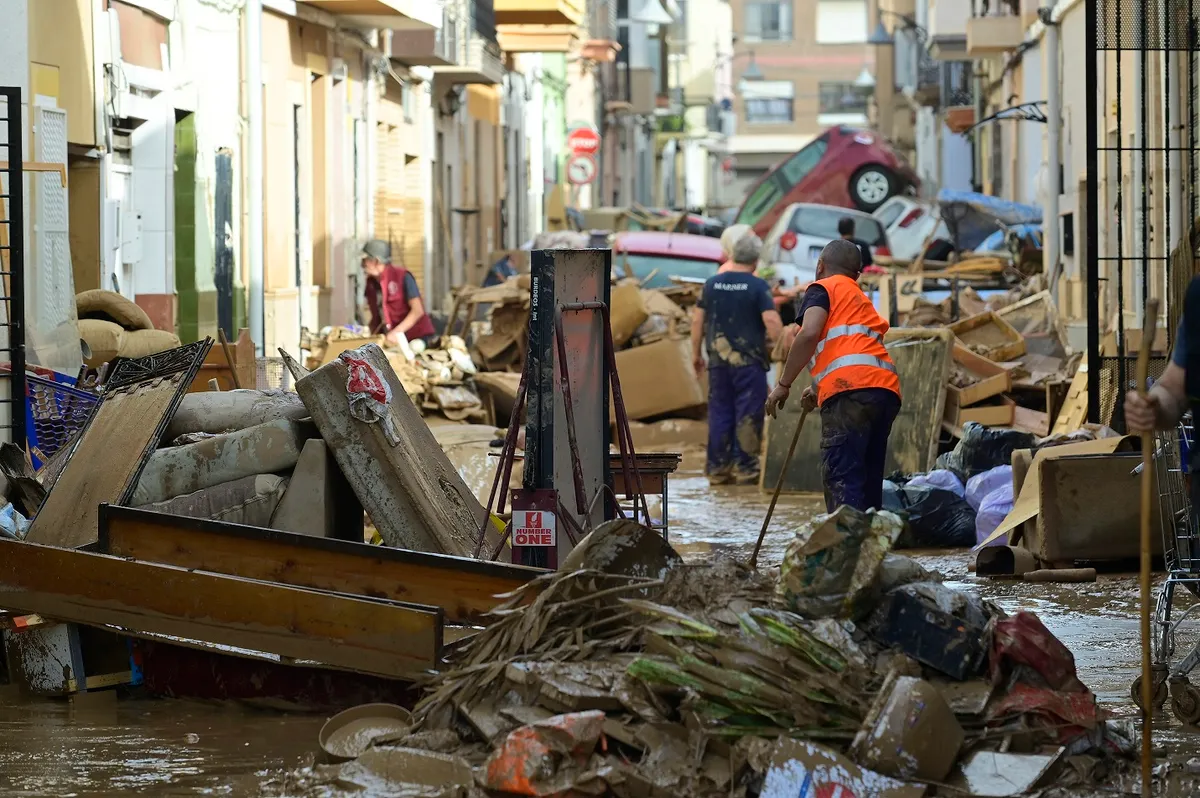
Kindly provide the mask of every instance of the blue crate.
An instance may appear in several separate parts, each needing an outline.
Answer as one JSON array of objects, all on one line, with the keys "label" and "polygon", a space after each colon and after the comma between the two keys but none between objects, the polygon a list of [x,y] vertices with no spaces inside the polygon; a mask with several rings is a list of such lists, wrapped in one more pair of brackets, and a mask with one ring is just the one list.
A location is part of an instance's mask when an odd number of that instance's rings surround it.
[{"label": "blue crate", "polygon": [[74,388],[67,378],[57,374],[63,382],[28,373],[26,377],[26,401],[25,406],[27,444],[33,466],[37,469],[71,440],[85,424],[99,401],[99,395]]}]

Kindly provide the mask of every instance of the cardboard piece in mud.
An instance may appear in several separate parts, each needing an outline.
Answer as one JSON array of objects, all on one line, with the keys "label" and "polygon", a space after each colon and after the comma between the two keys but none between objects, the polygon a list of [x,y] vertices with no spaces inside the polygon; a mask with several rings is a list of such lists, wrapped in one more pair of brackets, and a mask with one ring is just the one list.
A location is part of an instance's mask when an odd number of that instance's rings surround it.
[{"label": "cardboard piece in mud", "polygon": [[169,422],[210,349],[211,338],[166,352],[134,360],[117,360],[99,403],[79,435],[62,471],[31,525],[27,541],[70,549],[96,542],[98,534],[97,509],[101,503],[128,504],[148,460],[155,452]]},{"label": "cardboard piece in mud", "polygon": [[615,358],[626,412],[630,421],[677,414],[694,414],[703,409],[707,401],[707,386],[696,375],[692,365],[689,341],[682,339],[665,339],[652,343],[616,352]]},{"label": "cardboard piece in mud", "polygon": [[780,739],[777,744],[760,794],[761,798],[817,798],[839,795],[879,798],[920,798],[926,791],[925,785],[912,785],[860,767],[849,759],[826,747],[802,740]]},{"label": "cardboard piece in mud", "polygon": [[[343,354],[298,380],[295,387],[322,436],[388,546],[470,557],[486,513],[446,456],[402,386],[382,349],[371,344]],[[491,524],[487,524],[490,537],[496,535]],[[484,548],[490,552],[497,540]]]}]

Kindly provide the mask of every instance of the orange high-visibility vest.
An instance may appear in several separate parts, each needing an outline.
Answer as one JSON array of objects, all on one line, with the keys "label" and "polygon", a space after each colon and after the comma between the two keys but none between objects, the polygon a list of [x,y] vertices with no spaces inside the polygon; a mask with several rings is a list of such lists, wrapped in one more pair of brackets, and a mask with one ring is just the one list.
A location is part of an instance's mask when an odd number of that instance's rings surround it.
[{"label": "orange high-visibility vest", "polygon": [[822,335],[809,366],[816,389],[819,404],[840,393],[867,388],[881,388],[889,390],[900,396],[900,382],[894,365],[882,341],[890,326],[879,314],[853,278],[842,275],[835,275],[815,282],[825,288],[829,295],[830,309]]}]

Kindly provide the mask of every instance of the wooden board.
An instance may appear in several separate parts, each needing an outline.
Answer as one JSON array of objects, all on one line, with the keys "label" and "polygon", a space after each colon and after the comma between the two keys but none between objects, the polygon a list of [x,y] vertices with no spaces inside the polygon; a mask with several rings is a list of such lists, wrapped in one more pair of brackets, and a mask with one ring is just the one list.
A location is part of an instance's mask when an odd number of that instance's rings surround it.
[{"label": "wooden board", "polygon": [[909,474],[926,472],[933,468],[937,455],[937,445],[944,413],[946,386],[950,370],[953,336],[948,329],[919,329],[895,328],[888,332],[884,342],[900,376],[902,399],[902,409],[893,425],[889,441],[885,475],[897,471]]},{"label": "wooden board", "polygon": [[949,328],[957,338],[974,351],[996,362],[1013,361],[1026,353],[1025,341],[1021,336],[1010,324],[994,312],[988,311],[951,324]]},{"label": "wooden board", "polygon": [[65,466],[31,525],[27,539],[33,543],[72,548],[94,543],[98,536],[97,508],[101,503],[127,504],[141,473],[213,342],[207,340],[136,360],[119,360],[96,408],[80,434]]},{"label": "wooden board", "polygon": [[[385,410],[386,422],[366,423],[351,417],[347,391],[348,366],[339,358],[298,379],[295,387],[323,437],[385,542],[396,548],[469,556],[475,548],[476,539],[487,513],[446,456],[400,382],[382,349],[372,344],[353,351],[369,365],[390,390],[391,400]],[[489,540],[483,548],[490,552],[499,541],[492,524],[485,524]],[[384,426],[389,421],[398,438],[389,442]]]},{"label": "wooden board", "polygon": [[948,401],[952,400],[962,407],[967,407],[1010,390],[1012,386],[1011,372],[1002,366],[984,357],[973,352],[956,340],[953,347],[952,357],[955,362],[966,371],[978,378],[977,382],[964,388],[959,388],[953,385],[947,385]]},{"label": "wooden board", "polygon": [[1080,362],[1077,371],[1068,390],[1067,397],[1058,413],[1051,434],[1068,434],[1080,428],[1087,419],[1088,405],[1088,361],[1086,353]]},{"label": "wooden board", "polygon": [[163,634],[276,654],[389,677],[410,677],[436,666],[441,647],[442,613],[435,608],[421,609],[186,570],[103,555],[0,539],[0,607],[40,614],[68,622],[126,628],[133,632]]},{"label": "wooden board", "polygon": [[[948,330],[896,328],[888,332],[885,342],[900,377],[903,402],[901,411],[891,430],[885,474],[900,470],[906,473],[924,472],[933,467],[945,405],[945,385],[949,374],[953,337]],[[793,384],[792,397],[775,419],[768,419],[765,434],[767,442],[760,482],[760,489],[773,490],[800,416],[799,392],[812,382],[807,371]],[[790,492],[823,493],[820,459],[820,413],[814,411],[807,420],[784,481],[783,490]]]},{"label": "wooden board", "polygon": [[494,596],[517,589],[544,572],[538,569],[306,536],[282,531],[167,515],[124,507],[104,506],[100,512],[100,550],[109,554],[180,567],[302,587],[411,602],[441,607],[448,623],[474,622],[498,603]]}]

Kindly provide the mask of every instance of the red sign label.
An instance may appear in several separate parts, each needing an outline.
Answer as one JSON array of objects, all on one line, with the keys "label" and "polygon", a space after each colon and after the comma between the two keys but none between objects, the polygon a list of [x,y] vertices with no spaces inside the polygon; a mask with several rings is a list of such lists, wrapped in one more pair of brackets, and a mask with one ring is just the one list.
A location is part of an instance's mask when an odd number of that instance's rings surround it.
[{"label": "red sign label", "polygon": [[600,148],[600,137],[597,131],[587,127],[574,129],[568,133],[567,142],[568,149],[574,154],[595,154]]},{"label": "red sign label", "polygon": [[554,513],[538,510],[530,511],[516,511],[513,515],[513,546],[537,546],[552,547],[556,546],[556,526]]}]

